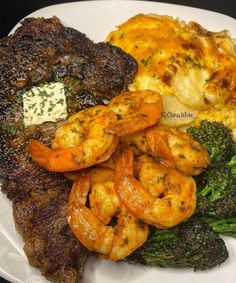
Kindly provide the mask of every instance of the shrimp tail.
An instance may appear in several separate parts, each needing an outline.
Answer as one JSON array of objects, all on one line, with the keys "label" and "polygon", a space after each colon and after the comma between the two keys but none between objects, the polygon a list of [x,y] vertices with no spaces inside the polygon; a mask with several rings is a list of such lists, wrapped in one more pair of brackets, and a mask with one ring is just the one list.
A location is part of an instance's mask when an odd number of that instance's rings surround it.
[{"label": "shrimp tail", "polygon": [[[134,149],[130,148],[126,151],[122,151],[117,162],[116,169],[116,173],[115,188],[118,195],[123,204],[125,205],[128,211],[137,217],[141,217],[144,212],[144,208],[148,206],[149,202],[153,201],[153,199],[146,190],[146,188],[138,181],[133,177],[133,171],[134,161],[133,163],[134,155],[133,150]],[[132,202],[132,206],[128,205]]]},{"label": "shrimp tail", "polygon": [[81,203],[85,205],[88,193],[89,193],[90,189],[90,177],[88,173],[85,172],[87,171],[81,170],[77,176],[73,184],[69,199],[69,203],[73,203],[73,200],[77,200]]},{"label": "shrimp tail", "polygon": [[82,168],[83,168],[83,164],[79,164],[79,152],[81,151],[79,147],[60,149],[53,150],[43,144],[39,141],[33,139],[29,141],[28,146],[28,150],[33,160],[41,166],[50,171],[57,172],[64,172],[78,170]]},{"label": "shrimp tail", "polygon": [[45,168],[47,167],[48,159],[49,156],[52,150],[48,147],[43,144],[39,141],[32,139],[30,139],[28,145],[28,151],[30,154],[33,160],[41,166]]},{"label": "shrimp tail", "polygon": [[82,244],[90,250],[95,250],[104,254],[108,254],[111,249],[112,245],[113,235],[113,228],[108,226],[103,225],[91,211],[90,209],[85,206],[87,196],[90,190],[90,179],[89,175],[85,172],[81,172],[76,178],[76,180],[72,187],[68,203],[67,210],[67,221],[74,234]]},{"label": "shrimp tail", "polygon": [[153,131],[152,128],[149,128],[146,132],[146,137],[148,146],[150,151],[153,156],[158,158],[162,158],[162,164],[168,167],[170,167],[174,168],[175,166],[174,162],[173,157],[167,143],[163,137],[156,134],[154,133],[153,135]]},{"label": "shrimp tail", "polygon": [[119,158],[117,159],[116,166],[116,173],[115,175],[117,180],[123,177],[124,176],[132,175],[133,174],[134,160],[134,152],[132,148],[130,146],[128,149],[128,147],[125,149],[123,149],[119,151]]}]

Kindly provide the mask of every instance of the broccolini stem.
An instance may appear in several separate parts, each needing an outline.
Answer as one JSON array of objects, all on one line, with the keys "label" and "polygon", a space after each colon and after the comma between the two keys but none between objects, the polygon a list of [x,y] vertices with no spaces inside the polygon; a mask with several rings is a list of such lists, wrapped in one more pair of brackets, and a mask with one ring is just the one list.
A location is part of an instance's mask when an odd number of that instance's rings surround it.
[{"label": "broccolini stem", "polygon": [[205,222],[206,222],[213,228],[214,232],[215,232],[236,238],[236,216],[231,216],[233,217],[229,217],[222,219],[217,219],[209,217],[205,217],[203,218]]},{"label": "broccolini stem", "polygon": [[222,193],[212,189],[211,187],[207,186],[205,187],[197,194],[203,196],[208,197],[211,202],[214,202],[221,198],[222,198]]},{"label": "broccolini stem", "polygon": [[198,194],[198,195],[205,196],[209,196],[207,195],[211,194],[212,190],[210,187],[207,186],[203,188]]},{"label": "broccolini stem", "polygon": [[232,158],[227,164],[231,169],[232,174],[236,174],[236,156],[235,154]]},{"label": "broccolini stem", "polygon": [[220,152],[221,151],[217,148],[213,147],[211,150],[210,157],[211,161],[214,161],[217,157]]},{"label": "broccolini stem", "polygon": [[231,169],[232,174],[236,175],[236,166]]},{"label": "broccolini stem", "polygon": [[221,191],[214,190],[213,188],[212,188],[208,186],[207,186],[201,190],[198,194],[200,196],[208,197],[208,199],[212,202],[214,202],[223,197],[224,197],[224,193],[223,195]]}]

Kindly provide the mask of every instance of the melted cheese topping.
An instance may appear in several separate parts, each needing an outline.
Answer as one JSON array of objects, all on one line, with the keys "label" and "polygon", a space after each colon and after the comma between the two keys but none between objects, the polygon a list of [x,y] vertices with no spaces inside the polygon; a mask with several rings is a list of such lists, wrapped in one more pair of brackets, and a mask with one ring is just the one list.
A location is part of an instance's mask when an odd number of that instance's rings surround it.
[{"label": "melted cheese topping", "polygon": [[64,86],[62,83],[50,83],[45,85],[41,87],[34,87],[30,90],[23,94],[23,106],[24,122],[24,126],[27,127],[31,125],[36,125],[41,124],[45,122],[55,122],[59,120],[67,119],[67,107]]},{"label": "melted cheese topping", "polygon": [[[175,106],[181,110],[185,107],[192,112],[194,112],[193,119],[188,119],[184,121],[186,123],[192,123],[198,115],[208,117],[204,112],[211,108],[211,113],[217,111],[217,105],[221,104],[221,110],[230,103],[232,111],[236,112],[236,47],[235,40],[230,37],[226,31],[213,33],[206,30],[198,24],[193,22],[187,24],[166,16],[140,14],[130,19],[109,34],[107,40],[132,55],[138,61],[138,72],[133,82],[130,86],[130,90],[150,89],[161,93],[159,94],[176,97],[178,102]],[[225,122],[224,119],[224,109],[218,115],[218,120],[226,123],[231,127],[234,123]],[[183,120],[176,120],[175,124],[181,126],[183,125]],[[171,107],[168,103],[174,103],[169,99],[165,106],[170,109]],[[171,126],[175,122],[169,119]],[[168,124],[168,120],[165,120],[165,124]]]},{"label": "melted cheese topping", "polygon": [[201,120],[216,121],[221,122],[223,121],[225,125],[226,126],[232,129],[236,129],[236,112],[235,105],[233,104],[224,104],[226,105],[220,104],[218,104],[206,110],[202,111],[199,113],[195,122],[196,125],[199,125]]}]

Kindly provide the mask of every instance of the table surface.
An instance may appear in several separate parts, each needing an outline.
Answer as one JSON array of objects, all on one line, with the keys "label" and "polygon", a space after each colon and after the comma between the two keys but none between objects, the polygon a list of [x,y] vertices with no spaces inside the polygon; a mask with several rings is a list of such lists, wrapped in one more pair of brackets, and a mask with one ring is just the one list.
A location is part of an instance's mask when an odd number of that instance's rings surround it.
[{"label": "table surface", "polygon": [[[18,2],[14,0],[7,0],[7,7],[5,3],[4,8],[0,9],[0,38],[1,38],[7,35],[17,22],[21,20],[21,19],[34,11],[46,6],[68,2],[77,2],[72,0],[66,1],[68,0],[39,0],[35,1],[31,0],[22,0]],[[158,2],[171,3],[195,7],[214,11],[222,13],[230,16],[236,18],[236,0],[223,0],[225,1],[219,0],[162,0]],[[5,279],[0,278],[0,283],[9,283]],[[3,7],[3,2],[1,4]]]}]

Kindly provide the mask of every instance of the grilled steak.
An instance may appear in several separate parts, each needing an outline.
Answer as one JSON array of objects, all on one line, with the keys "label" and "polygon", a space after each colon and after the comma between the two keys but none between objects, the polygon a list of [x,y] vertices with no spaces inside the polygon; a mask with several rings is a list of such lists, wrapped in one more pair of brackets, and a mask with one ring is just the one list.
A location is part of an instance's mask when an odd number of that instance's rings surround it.
[{"label": "grilled steak", "polygon": [[71,185],[62,175],[48,172],[33,162],[27,152],[27,143],[30,138],[38,139],[49,145],[60,122],[55,123],[47,122],[37,126],[23,127],[23,101],[22,94],[31,87],[49,82],[64,82],[68,111],[70,115],[84,108],[100,104],[127,89],[137,70],[137,65],[135,60],[120,49],[107,43],[101,43],[95,44],[83,34],[71,28],[64,27],[57,18],[53,17],[49,19],[37,18],[26,18],[14,34],[0,40],[0,180],[2,184],[2,190],[13,202],[13,214],[17,229],[21,233],[25,243],[24,249],[31,265],[40,269],[42,273],[51,280],[58,282],[76,282],[83,276],[83,265],[89,253],[72,234],[66,222],[66,207]]}]

